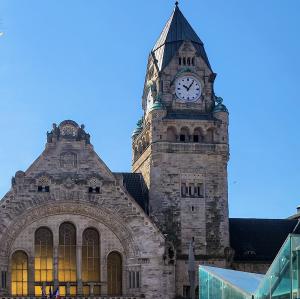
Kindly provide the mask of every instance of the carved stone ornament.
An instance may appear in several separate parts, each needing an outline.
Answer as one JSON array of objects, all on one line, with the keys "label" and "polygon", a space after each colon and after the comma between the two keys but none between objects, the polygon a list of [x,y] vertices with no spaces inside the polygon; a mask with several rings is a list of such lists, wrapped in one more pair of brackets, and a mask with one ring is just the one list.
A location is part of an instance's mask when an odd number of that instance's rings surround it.
[{"label": "carved stone ornament", "polygon": [[50,143],[55,142],[59,140],[78,141],[82,141],[82,140],[86,142],[86,144],[90,144],[90,136],[89,134],[85,132],[85,127],[83,124],[80,126],[74,121],[70,120],[66,120],[61,122],[58,127],[54,122],[53,127],[53,129],[49,132],[47,132],[47,142]]},{"label": "carved stone ornament", "polygon": [[46,176],[42,175],[44,176],[39,177],[37,180],[37,185],[45,187],[45,186],[49,186],[50,184],[50,179]]},{"label": "carved stone ornament", "polygon": [[77,133],[77,129],[74,125],[68,124],[61,126],[61,135],[64,136],[68,136],[75,137]]},{"label": "carved stone ornament", "polygon": [[98,178],[94,177],[93,177],[89,179],[88,184],[89,186],[94,188],[99,187],[102,185],[100,180]]},{"label": "carved stone ornament", "polygon": [[68,177],[64,182],[64,186],[69,189],[73,188],[75,184],[74,180],[72,178]]},{"label": "carved stone ornament", "polygon": [[60,166],[65,169],[67,170],[71,170],[77,167],[77,155],[75,153],[69,152],[65,152],[60,155]]}]

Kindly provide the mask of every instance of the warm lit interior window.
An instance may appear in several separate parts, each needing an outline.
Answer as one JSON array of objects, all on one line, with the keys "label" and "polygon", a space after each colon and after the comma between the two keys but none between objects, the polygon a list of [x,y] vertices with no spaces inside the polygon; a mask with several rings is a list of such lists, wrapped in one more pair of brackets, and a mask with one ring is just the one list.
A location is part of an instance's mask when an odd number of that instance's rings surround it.
[{"label": "warm lit interior window", "polygon": [[[42,286],[45,282],[48,286],[53,280],[53,241],[52,232],[47,228],[42,227],[37,230],[35,234],[35,284],[35,295],[38,296],[42,295]],[[48,295],[49,292],[49,285],[45,290]]]},{"label": "warm lit interior window", "polygon": [[[58,277],[60,282],[64,283],[70,282],[68,283],[76,282],[76,230],[73,224],[69,223],[62,223],[59,229],[59,256],[58,273]],[[76,287],[72,286],[70,289],[70,295],[76,295]],[[60,286],[60,295],[65,295],[65,288]]]},{"label": "warm lit interior window", "polygon": [[13,254],[12,259],[11,277],[12,295],[15,296],[27,296],[28,294],[28,258],[25,252],[21,251],[17,251]]},{"label": "warm lit interior window", "polygon": [[[99,236],[98,231],[92,228],[89,228],[84,231],[83,235],[82,256],[82,277],[83,283],[88,282],[100,282],[100,255]],[[94,285],[94,295],[100,295],[100,287]],[[84,286],[84,295],[89,296],[89,286]]]}]

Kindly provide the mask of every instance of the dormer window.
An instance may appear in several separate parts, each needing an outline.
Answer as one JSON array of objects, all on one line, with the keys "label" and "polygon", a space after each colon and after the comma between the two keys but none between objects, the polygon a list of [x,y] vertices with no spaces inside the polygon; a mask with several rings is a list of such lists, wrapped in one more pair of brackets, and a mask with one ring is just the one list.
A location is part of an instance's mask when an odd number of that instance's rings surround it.
[{"label": "dormer window", "polygon": [[100,192],[100,187],[94,187],[96,188],[90,187],[88,189],[88,193],[92,193],[99,194]]},{"label": "dormer window", "polygon": [[101,184],[100,180],[96,178],[91,178],[88,183],[89,187],[88,188],[88,193],[99,194],[100,194],[100,190],[101,190],[100,188]]},{"label": "dormer window", "polygon": [[50,192],[50,187],[48,186],[43,186],[45,187],[41,186],[38,186],[38,192]]},{"label": "dormer window", "polygon": [[37,181],[37,191],[40,192],[50,192],[50,179],[48,177],[44,176],[40,177]]}]

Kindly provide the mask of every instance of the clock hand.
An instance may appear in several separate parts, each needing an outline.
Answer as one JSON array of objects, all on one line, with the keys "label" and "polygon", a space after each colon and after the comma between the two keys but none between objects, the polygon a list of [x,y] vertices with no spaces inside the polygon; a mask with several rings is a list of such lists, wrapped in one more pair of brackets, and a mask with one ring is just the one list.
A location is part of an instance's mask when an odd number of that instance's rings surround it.
[{"label": "clock hand", "polygon": [[189,88],[187,86],[183,85],[183,86],[188,92]]},{"label": "clock hand", "polygon": [[193,84],[194,83],[194,79],[191,84],[189,86],[187,90],[189,91],[189,90]]}]

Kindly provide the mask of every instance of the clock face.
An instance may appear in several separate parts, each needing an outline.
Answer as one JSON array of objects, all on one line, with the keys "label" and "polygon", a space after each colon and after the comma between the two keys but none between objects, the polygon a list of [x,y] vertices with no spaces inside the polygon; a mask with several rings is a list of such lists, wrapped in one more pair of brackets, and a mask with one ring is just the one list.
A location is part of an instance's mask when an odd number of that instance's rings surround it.
[{"label": "clock face", "polygon": [[153,98],[151,90],[149,90],[147,97],[147,113],[149,111],[150,107],[151,107],[153,102]]},{"label": "clock face", "polygon": [[176,82],[175,86],[176,90],[176,94],[179,99],[186,102],[194,102],[198,100],[201,94],[201,86],[199,81],[195,78],[191,76],[184,76],[177,79]]}]

